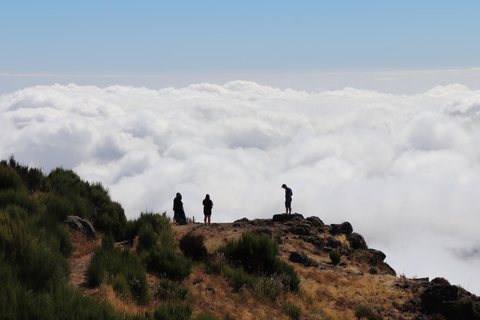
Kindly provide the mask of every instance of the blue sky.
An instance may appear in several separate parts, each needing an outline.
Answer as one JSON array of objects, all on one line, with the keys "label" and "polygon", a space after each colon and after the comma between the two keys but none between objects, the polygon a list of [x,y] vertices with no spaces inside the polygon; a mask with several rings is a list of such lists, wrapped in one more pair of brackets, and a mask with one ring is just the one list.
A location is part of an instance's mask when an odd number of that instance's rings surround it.
[{"label": "blue sky", "polygon": [[320,72],[439,69],[465,69],[479,67],[480,45],[479,1],[75,1],[20,1],[4,1],[0,6],[0,74],[135,75],[237,73]]}]

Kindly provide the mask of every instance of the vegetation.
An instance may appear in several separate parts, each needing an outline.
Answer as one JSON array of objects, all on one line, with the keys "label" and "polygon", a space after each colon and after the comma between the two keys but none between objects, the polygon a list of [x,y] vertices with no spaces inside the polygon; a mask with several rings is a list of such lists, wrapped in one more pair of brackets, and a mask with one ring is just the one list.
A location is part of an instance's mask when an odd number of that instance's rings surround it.
[{"label": "vegetation", "polygon": [[338,265],[340,263],[341,259],[341,255],[339,251],[335,250],[329,253],[329,258],[330,258],[332,263],[336,265]]},{"label": "vegetation", "polygon": [[149,300],[146,277],[146,273],[139,259],[128,248],[122,249],[114,246],[113,236],[106,234],[102,239],[102,246],[97,248],[92,258],[87,271],[87,275],[90,285],[96,286],[105,281],[111,284],[116,291],[124,295],[130,293],[133,298],[144,303]]},{"label": "vegetation", "polygon": [[191,258],[195,261],[199,261],[204,260],[207,256],[207,250],[205,246],[205,238],[203,235],[192,233],[194,232],[189,232],[181,238],[179,242],[180,248],[185,255]]},{"label": "vegetation", "polygon": [[276,282],[281,283],[285,289],[293,291],[298,291],[300,282],[299,278],[293,267],[287,263],[279,259],[277,255],[279,251],[278,243],[272,240],[266,235],[259,235],[248,232],[243,234],[238,241],[233,240],[229,241],[226,245],[219,248],[218,252],[223,254],[231,266],[243,268],[235,271],[231,277],[228,268],[223,268],[224,274],[233,279],[237,288],[243,283],[251,287],[256,287],[251,283],[257,283],[257,279],[253,279],[248,275],[263,275],[271,279],[271,283],[266,279],[260,282],[264,284],[264,287],[271,287]]},{"label": "vegetation", "polygon": [[356,307],[355,311],[355,315],[358,319],[377,320],[382,320],[383,318],[382,316],[377,313],[376,313],[368,306],[361,304]]},{"label": "vegetation", "polygon": [[287,315],[292,319],[299,319],[301,315],[302,312],[301,307],[300,307],[293,303],[289,302],[286,302],[282,304],[282,308]]},{"label": "vegetation", "polygon": [[42,196],[51,189],[51,181],[37,169],[31,169],[16,162],[13,157],[8,161],[0,161],[0,262],[0,307],[2,318],[11,319],[127,319],[134,318],[116,312],[111,306],[88,297],[78,290],[68,285],[69,266],[66,259],[71,253],[73,248],[68,233],[59,221],[60,210],[49,212],[53,202],[47,203],[48,196]]},{"label": "vegetation", "polygon": [[[120,205],[110,199],[108,191],[102,185],[84,182],[71,170],[55,169],[46,177],[40,170],[19,164],[13,158],[0,162],[0,318],[11,319],[161,319],[231,320],[248,317],[262,319],[310,318],[335,319],[351,318],[380,320],[383,316],[392,317],[399,313],[407,319],[414,319],[422,313],[408,302],[418,298],[418,283],[388,275],[389,268],[375,252],[361,249],[351,250],[347,243],[340,241],[339,251],[345,252],[343,269],[329,266],[328,257],[335,265],[341,262],[338,250],[326,255],[323,248],[289,234],[280,228],[273,236],[279,241],[273,241],[270,236],[246,232],[239,237],[241,230],[253,230],[251,223],[233,228],[193,226],[183,226],[173,230],[170,220],[165,213],[143,213],[135,220],[127,221]],[[101,244],[65,228],[63,221],[71,213],[90,220],[102,236]],[[458,291],[459,298],[450,305],[467,318],[477,316],[478,305],[477,298],[462,289]],[[89,260],[86,276],[90,288],[77,288],[69,284],[70,264],[75,272],[70,281],[76,285],[83,281],[77,268]],[[306,259],[302,264],[296,263],[295,268],[282,260],[299,248]],[[429,319],[447,319],[443,314],[428,314]],[[383,273],[380,277],[369,272],[372,266]],[[329,234],[319,233],[321,241]]]}]

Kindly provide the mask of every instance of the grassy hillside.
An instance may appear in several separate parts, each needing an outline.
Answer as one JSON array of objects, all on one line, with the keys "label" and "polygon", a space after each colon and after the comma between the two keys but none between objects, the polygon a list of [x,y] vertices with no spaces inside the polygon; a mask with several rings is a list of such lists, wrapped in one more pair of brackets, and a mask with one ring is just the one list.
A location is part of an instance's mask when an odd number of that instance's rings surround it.
[{"label": "grassy hillside", "polygon": [[[183,226],[173,225],[165,214],[143,213],[136,220],[127,221],[121,204],[112,201],[107,190],[102,185],[85,182],[72,171],[59,168],[46,175],[40,170],[19,164],[13,158],[0,162],[0,305],[1,319],[287,319],[480,319],[480,299],[443,279],[408,279],[399,276],[384,262],[385,256],[382,252],[369,248],[361,235],[354,233],[351,224],[326,225],[317,217],[304,218],[300,215],[275,215],[272,219],[252,220],[242,219],[234,222],[207,226],[193,222]],[[91,239],[78,231],[65,227],[63,221],[72,214],[92,222],[97,232],[97,239]]]}]

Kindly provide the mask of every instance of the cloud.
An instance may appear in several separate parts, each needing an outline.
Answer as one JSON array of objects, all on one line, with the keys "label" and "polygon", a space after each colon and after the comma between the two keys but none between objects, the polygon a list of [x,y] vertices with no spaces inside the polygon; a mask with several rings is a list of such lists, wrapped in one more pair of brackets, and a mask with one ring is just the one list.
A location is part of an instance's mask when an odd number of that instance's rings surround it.
[{"label": "cloud", "polygon": [[112,198],[123,205],[129,218],[136,218],[141,211],[172,212],[172,202],[176,192],[182,192],[187,215],[202,220],[201,201],[208,192],[215,204],[212,219],[223,222],[244,218],[266,218],[283,211],[283,191],[280,187],[284,182],[294,190],[293,210],[307,216],[317,215],[327,223],[351,222],[356,230],[365,236],[370,245],[384,251],[388,260],[396,270],[409,276],[443,276],[480,294],[480,278],[475,270],[480,265],[479,198],[480,181],[480,92],[461,85],[437,86],[423,93],[397,95],[352,88],[330,91],[304,91],[271,87],[248,81],[234,81],[221,85],[204,83],[178,88],[155,90],[117,85],[103,88],[70,84],[31,87],[0,96],[0,156],[5,159],[12,154],[21,162],[43,168],[46,173],[58,166],[74,169],[82,178],[101,182],[110,189]]}]

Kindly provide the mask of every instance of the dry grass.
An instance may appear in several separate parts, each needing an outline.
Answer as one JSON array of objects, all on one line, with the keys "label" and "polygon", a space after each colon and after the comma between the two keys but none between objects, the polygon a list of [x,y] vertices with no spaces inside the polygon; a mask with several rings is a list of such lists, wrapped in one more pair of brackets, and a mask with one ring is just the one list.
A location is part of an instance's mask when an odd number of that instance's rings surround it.
[{"label": "dry grass", "polygon": [[[356,320],[355,309],[359,304],[363,304],[382,314],[385,319],[414,319],[414,314],[402,314],[393,306],[400,305],[414,297],[410,291],[395,285],[400,278],[387,275],[372,275],[368,273],[370,267],[366,263],[342,257],[343,266],[335,266],[331,263],[327,253],[306,242],[290,237],[282,236],[282,243],[280,247],[280,259],[287,261],[291,251],[301,251],[320,264],[316,267],[307,267],[292,262],[301,280],[300,293],[282,292],[275,301],[261,301],[248,290],[234,291],[225,278],[220,275],[205,273],[201,264],[193,266],[192,274],[178,285],[188,288],[187,302],[193,305],[193,318],[201,313],[208,313],[223,318],[228,315],[238,320],[257,319],[290,319],[282,308],[283,303],[288,302],[301,308],[302,312],[300,319],[341,319]],[[238,239],[242,233],[249,230],[248,223],[243,227],[232,227],[232,224],[217,224],[207,227],[200,224],[191,224],[184,226],[175,226],[177,239],[192,230],[205,236],[205,244],[209,253],[213,253],[219,247],[231,239]],[[94,295],[110,303],[118,310],[131,314],[140,314],[146,311],[152,312],[161,302],[155,295],[159,279],[151,275],[147,275],[152,301],[146,305],[139,305],[135,302],[120,296],[108,285],[104,284],[98,288],[96,292],[88,292],[93,289],[86,289],[86,293]],[[73,234],[76,250],[73,257],[85,255],[92,251],[97,244],[93,244]],[[336,239],[347,246],[347,241],[345,236],[340,236]]]},{"label": "dry grass", "polygon": [[97,234],[97,237],[95,241],[89,240],[84,234],[77,230],[74,230],[67,226],[66,227],[67,231],[69,232],[72,243],[74,246],[74,251],[71,258],[75,259],[80,258],[93,252],[95,248],[101,244],[101,235]]}]

